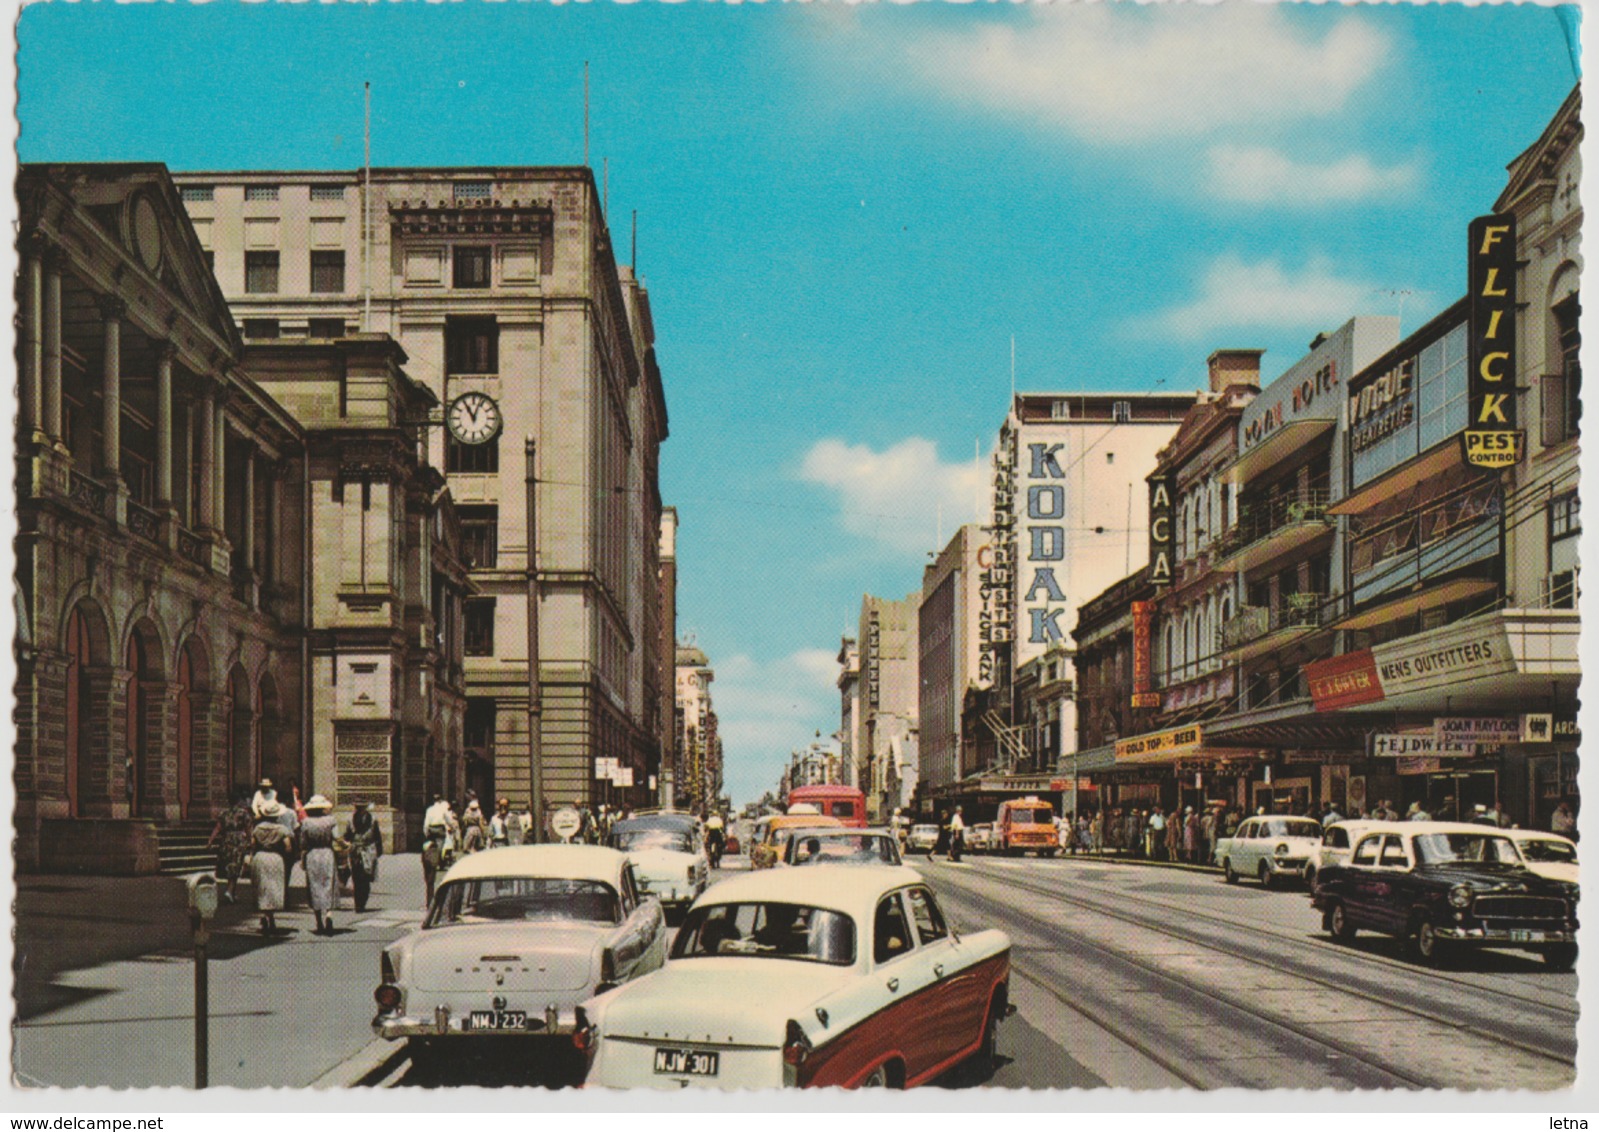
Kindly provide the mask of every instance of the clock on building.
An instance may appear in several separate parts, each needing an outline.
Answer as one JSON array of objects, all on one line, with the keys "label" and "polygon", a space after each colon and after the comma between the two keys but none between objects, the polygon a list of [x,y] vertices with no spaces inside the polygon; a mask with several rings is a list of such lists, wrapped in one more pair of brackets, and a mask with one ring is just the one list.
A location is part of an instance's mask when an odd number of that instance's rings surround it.
[{"label": "clock on building", "polygon": [[499,407],[492,397],[480,392],[469,392],[459,396],[451,403],[447,416],[447,424],[451,433],[459,443],[467,445],[480,445],[498,437],[503,422]]}]

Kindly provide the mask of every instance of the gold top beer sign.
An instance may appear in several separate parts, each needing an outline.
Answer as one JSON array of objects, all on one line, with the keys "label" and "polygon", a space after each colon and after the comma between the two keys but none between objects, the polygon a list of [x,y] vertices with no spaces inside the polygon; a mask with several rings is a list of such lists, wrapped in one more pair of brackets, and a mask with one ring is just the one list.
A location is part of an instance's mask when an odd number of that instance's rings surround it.
[{"label": "gold top beer sign", "polygon": [[1468,227],[1469,320],[1468,325],[1468,425],[1462,436],[1466,462],[1479,466],[1495,468],[1513,465],[1520,459],[1524,434],[1518,431],[1515,386],[1516,358],[1516,236],[1514,215],[1496,214],[1474,219]]}]

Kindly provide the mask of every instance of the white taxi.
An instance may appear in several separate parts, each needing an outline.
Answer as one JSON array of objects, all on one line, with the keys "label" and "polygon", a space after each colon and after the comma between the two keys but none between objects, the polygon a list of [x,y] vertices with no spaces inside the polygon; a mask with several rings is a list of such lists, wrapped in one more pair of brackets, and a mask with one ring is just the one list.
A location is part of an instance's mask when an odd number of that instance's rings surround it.
[{"label": "white taxi", "polygon": [[1507,829],[1500,831],[1514,844],[1524,866],[1535,874],[1571,884],[1579,883],[1577,846],[1572,840],[1562,835],[1534,830]]},{"label": "white taxi", "polygon": [[1240,876],[1256,876],[1264,887],[1271,888],[1280,878],[1302,878],[1309,863],[1316,858],[1322,846],[1322,826],[1312,818],[1275,815],[1258,815],[1243,820],[1232,837],[1217,839],[1213,860],[1222,868],[1226,883],[1236,883]]},{"label": "white taxi", "polygon": [[857,868],[788,868],[735,876],[716,885],[691,908],[662,971],[584,1002],[574,1043],[592,1057],[586,1084],[619,1088],[700,1086],[727,1089],[791,1086],[914,1086],[931,1080],[962,1061],[995,1057],[999,1023],[1008,1013],[1010,938],[995,929],[963,935],[950,929],[922,875],[908,868],[865,866]]}]

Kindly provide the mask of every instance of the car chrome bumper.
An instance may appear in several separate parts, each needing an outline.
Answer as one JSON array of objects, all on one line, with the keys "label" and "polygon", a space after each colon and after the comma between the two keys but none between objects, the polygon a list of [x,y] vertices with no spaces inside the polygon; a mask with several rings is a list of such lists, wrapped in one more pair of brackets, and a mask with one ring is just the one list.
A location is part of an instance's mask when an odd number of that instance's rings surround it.
[{"label": "car chrome bumper", "polygon": [[[1441,926],[1436,929],[1436,934],[1440,939],[1468,942],[1521,944],[1563,943],[1577,941],[1576,929],[1490,929]],[[1537,938],[1525,938],[1530,935]]]},{"label": "car chrome bumper", "polygon": [[436,1037],[445,1036],[471,1038],[494,1037],[570,1035],[575,1030],[576,1021],[574,1008],[564,1009],[551,1005],[542,1012],[528,1011],[528,1026],[524,1029],[494,1029],[472,1030],[465,1027],[471,1011],[454,1014],[447,1008],[440,1006],[431,1017],[400,1014],[390,1015],[378,1014],[370,1024],[375,1035],[389,1040],[416,1037]]}]

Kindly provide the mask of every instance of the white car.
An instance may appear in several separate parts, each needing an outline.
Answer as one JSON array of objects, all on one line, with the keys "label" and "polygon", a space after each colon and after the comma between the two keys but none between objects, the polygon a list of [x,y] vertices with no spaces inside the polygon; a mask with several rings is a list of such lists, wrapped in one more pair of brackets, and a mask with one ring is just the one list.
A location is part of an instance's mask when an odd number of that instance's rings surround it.
[{"label": "white car", "polygon": [[1578,884],[1579,874],[1576,843],[1561,835],[1534,830],[1507,829],[1499,831],[1515,845],[1525,867],[1538,875],[1572,884]]},{"label": "white car", "polygon": [[1322,830],[1319,822],[1312,818],[1275,815],[1260,815],[1245,819],[1231,838],[1218,839],[1214,854],[1215,863],[1221,867],[1227,884],[1237,883],[1239,876],[1255,876],[1268,889],[1280,878],[1289,877],[1300,878],[1321,850]]},{"label": "white car", "polygon": [[578,1004],[594,994],[660,968],[666,957],[667,933],[660,901],[639,895],[626,856],[612,849],[581,845],[536,845],[498,848],[468,855],[445,874],[422,927],[388,946],[382,953],[373,1032],[389,1040],[409,1039],[414,1062],[422,1066],[443,1046],[488,1036],[519,1035],[532,1038],[573,1032]]},{"label": "white car", "polygon": [[961,935],[949,929],[922,875],[908,868],[864,866],[857,868],[788,868],[741,875],[720,882],[694,905],[677,935],[670,960],[660,972],[585,1002],[574,1044],[591,1054],[586,1084],[618,1088],[702,1086],[736,1090],[793,1086],[913,1086],[935,1078],[966,1059],[995,1057],[999,1021],[1007,1016],[1010,939],[996,929]]},{"label": "white car", "polygon": [[1330,823],[1323,828],[1320,847],[1306,866],[1304,877],[1307,885],[1314,888],[1316,874],[1325,868],[1348,863],[1355,842],[1362,833],[1370,829],[1391,824],[1403,824],[1360,819],[1350,819]]},{"label": "white car", "polygon": [[989,852],[993,848],[994,828],[993,823],[979,823],[968,828],[964,833],[965,841],[964,846],[967,851],[975,853]]},{"label": "white car", "polygon": [[608,838],[611,847],[627,855],[633,866],[635,879],[642,894],[656,896],[667,908],[686,909],[707,885],[710,867],[703,844],[693,825],[676,815],[662,814],[629,819],[615,823]]},{"label": "white car", "polygon": [[906,851],[931,851],[937,844],[939,837],[939,830],[937,826],[932,824],[918,824],[912,826],[907,837]]}]

